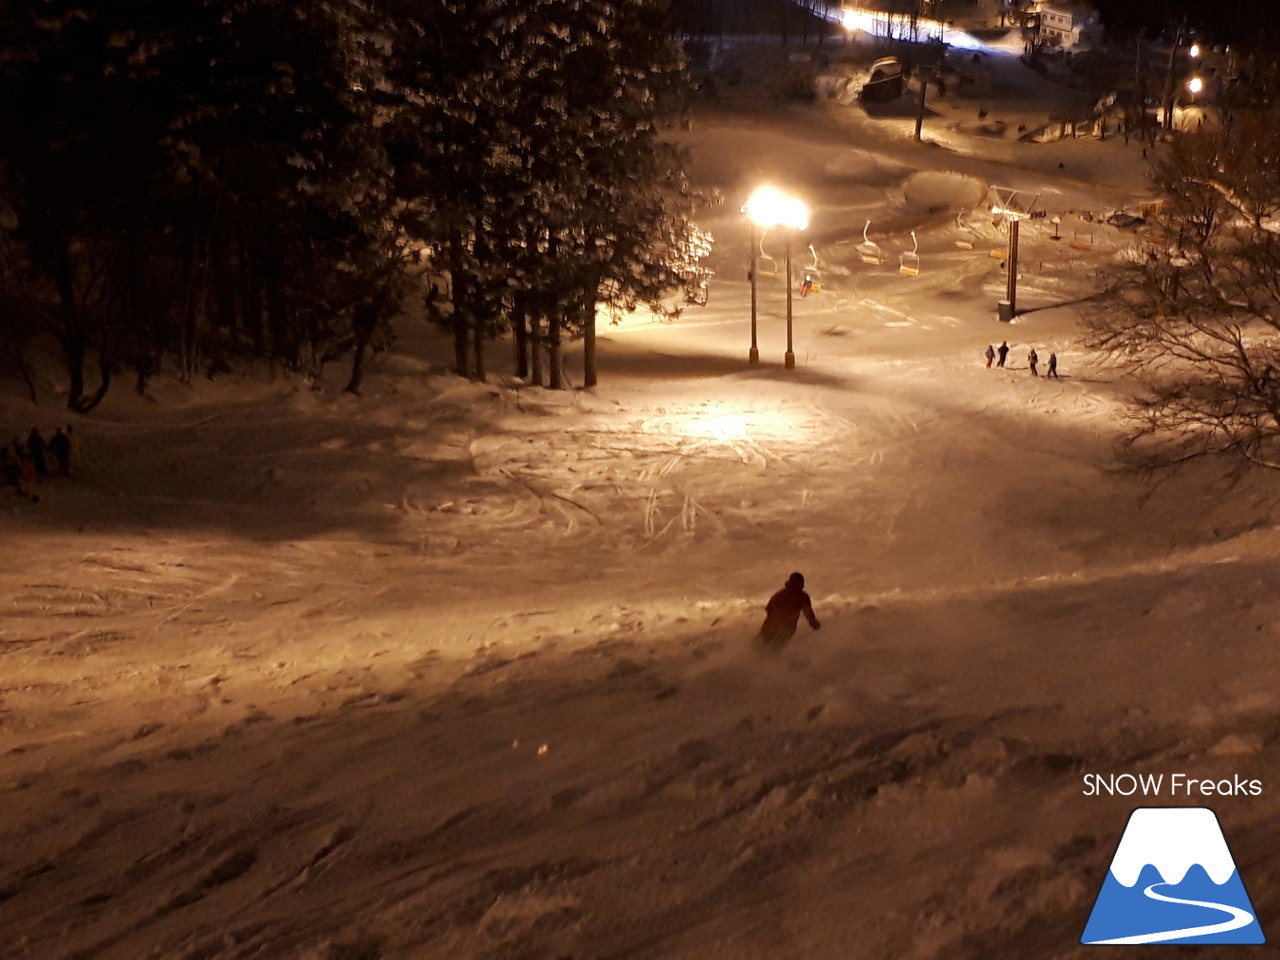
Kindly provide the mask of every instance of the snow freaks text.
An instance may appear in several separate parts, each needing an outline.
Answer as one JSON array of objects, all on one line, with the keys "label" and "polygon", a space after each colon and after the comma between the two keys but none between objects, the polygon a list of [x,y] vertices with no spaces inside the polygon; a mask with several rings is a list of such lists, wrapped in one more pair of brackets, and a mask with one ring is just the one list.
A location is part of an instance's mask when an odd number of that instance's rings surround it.
[{"label": "snow freaks text", "polygon": [[1088,773],[1083,776],[1083,796],[1092,796],[1197,797],[1221,796],[1227,797],[1260,796],[1264,789],[1259,779],[1246,779],[1237,774],[1230,779],[1195,778],[1184,773],[1162,774],[1106,774]]}]

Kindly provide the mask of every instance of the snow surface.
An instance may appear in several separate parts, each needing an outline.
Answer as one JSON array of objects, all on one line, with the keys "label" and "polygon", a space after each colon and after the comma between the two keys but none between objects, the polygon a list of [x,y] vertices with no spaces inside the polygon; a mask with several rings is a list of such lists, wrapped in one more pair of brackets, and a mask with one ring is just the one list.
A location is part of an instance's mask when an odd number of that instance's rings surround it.
[{"label": "snow surface", "polygon": [[[1136,236],[1091,221],[1143,196],[1140,147],[1117,141],[1030,145],[984,134],[968,101],[933,103],[924,146],[910,141],[911,117],[868,118],[858,107],[697,116],[690,134],[697,181],[727,197],[707,221],[717,240],[709,304],[668,323],[633,315],[601,329],[601,388],[551,394],[501,377],[477,386],[446,375],[450,347],[409,316],[394,351],[373,362],[363,399],[341,393],[341,370],[312,384],[259,371],[183,385],[162,377],[144,399],[120,385],[93,416],[73,418],[90,462],[79,479],[50,483],[40,504],[8,499],[0,516],[0,957],[46,960],[407,960],[421,958],[921,958],[1071,958],[1133,799],[1083,795],[1083,772],[1260,778],[1263,795],[1213,799],[1266,930],[1280,900],[1273,758],[1280,714],[1274,477],[1250,477],[1231,487],[1196,469],[1154,486],[1110,469],[1126,384],[1077,344],[1077,302]],[[784,287],[760,281],[760,365],[748,366],[748,233],[737,207],[764,178],[810,201],[822,291],[794,302],[796,370],[784,371]],[[903,197],[907,177],[932,170],[1030,189],[1062,226],[1025,222],[1018,322],[998,324],[1004,238],[984,210],[923,211]],[[804,572],[823,626],[774,654],[752,645],[766,599],[794,569]],[[38,406],[13,382],[0,395],[0,424],[9,434],[64,423],[55,367],[44,366]],[[990,123],[1054,109],[1012,96],[987,103]],[[889,260],[871,267],[855,252],[867,216]],[[1062,380],[1030,377],[1025,356],[1058,354]],[[912,229],[920,239],[920,276],[897,272]],[[985,369],[984,348],[1008,339],[1008,368]]]}]

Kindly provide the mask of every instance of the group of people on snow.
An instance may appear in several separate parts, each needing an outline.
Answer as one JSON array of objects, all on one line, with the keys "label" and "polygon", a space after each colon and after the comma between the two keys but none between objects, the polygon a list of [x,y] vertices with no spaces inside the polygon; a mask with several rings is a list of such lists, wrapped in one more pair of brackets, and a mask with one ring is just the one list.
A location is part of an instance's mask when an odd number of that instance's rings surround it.
[{"label": "group of people on snow", "polygon": [[[984,353],[987,368],[994,366],[1004,368],[1010,348],[1007,341],[1003,341],[998,348],[988,344]],[[1027,357],[1029,369],[1033,376],[1039,376],[1038,368],[1039,356],[1033,345],[1029,350]],[[1046,378],[1059,378],[1057,367],[1058,363],[1055,351],[1051,352],[1048,361],[1047,369],[1045,374]]]},{"label": "group of people on snow", "polygon": [[15,488],[19,494],[39,503],[41,496],[40,481],[55,476],[72,477],[81,465],[80,438],[69,424],[66,428],[58,427],[53,437],[46,440],[35,426],[25,439],[15,439],[0,451],[0,468],[6,485]]}]

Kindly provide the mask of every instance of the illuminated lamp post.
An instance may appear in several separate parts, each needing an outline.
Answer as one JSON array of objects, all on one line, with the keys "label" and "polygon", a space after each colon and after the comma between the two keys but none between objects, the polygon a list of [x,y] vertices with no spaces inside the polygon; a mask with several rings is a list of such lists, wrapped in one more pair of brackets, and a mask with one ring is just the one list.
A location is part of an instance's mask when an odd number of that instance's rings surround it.
[{"label": "illuminated lamp post", "polygon": [[782,194],[774,188],[765,186],[757,189],[750,197],[742,208],[742,212],[747,215],[750,225],[750,246],[749,277],[751,292],[751,304],[750,319],[751,341],[748,359],[750,363],[757,363],[759,359],[757,332],[758,328],[757,309],[757,277],[759,248],[757,241],[757,228],[765,229],[778,223],[779,211],[784,201]]},{"label": "illuminated lamp post", "polygon": [[751,345],[748,362],[758,362],[759,356],[757,337],[757,293],[756,280],[758,251],[755,228],[767,229],[772,226],[783,227],[786,240],[786,274],[787,298],[786,302],[787,346],[784,362],[787,369],[793,369],[795,365],[793,348],[792,313],[791,241],[793,233],[806,229],[809,221],[809,210],[800,200],[784,195],[773,187],[761,187],[753,193],[743,208],[751,223],[751,252],[749,277],[751,282]]},{"label": "illuminated lamp post", "polygon": [[[1191,97],[1191,103],[1198,106],[1198,96],[1204,89],[1205,85],[1203,79],[1198,76],[1192,76],[1187,81],[1185,86],[1187,91]],[[1203,112],[1201,112],[1201,121],[1203,121]]]},{"label": "illuminated lamp post", "polygon": [[784,364],[785,369],[795,369],[795,358],[793,349],[792,294],[792,250],[791,246],[793,234],[806,230],[809,220],[809,210],[804,203],[794,198],[787,198],[782,213],[780,224],[784,228],[786,237],[786,278],[787,286],[786,309],[786,332],[787,340]]},{"label": "illuminated lamp post", "polygon": [[[1173,126],[1172,118],[1174,103],[1174,82],[1175,62],[1178,50],[1185,38],[1180,29],[1176,34],[1170,49],[1166,70],[1164,101],[1164,126],[1166,130],[1172,130]],[[1188,52],[1191,58],[1199,58],[1201,51],[1199,43],[1191,43]]]}]

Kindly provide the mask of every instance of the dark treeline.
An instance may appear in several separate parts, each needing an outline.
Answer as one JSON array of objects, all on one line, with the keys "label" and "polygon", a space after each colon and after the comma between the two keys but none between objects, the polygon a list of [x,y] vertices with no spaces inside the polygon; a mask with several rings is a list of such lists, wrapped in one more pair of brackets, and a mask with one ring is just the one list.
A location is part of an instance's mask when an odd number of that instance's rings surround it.
[{"label": "dark treeline", "polygon": [[593,335],[596,304],[650,301],[699,272],[692,252],[700,248],[680,153],[660,136],[681,102],[685,74],[659,8],[648,0],[440,0],[427,4],[405,0],[209,0],[203,3],[22,0],[0,8],[0,354],[26,375],[32,344],[52,335],[65,358],[71,409],[93,409],[122,370],[132,372],[139,390],[167,363],[184,376],[254,357],[310,373],[343,356],[352,359],[349,389],[358,391],[365,357],[387,339],[388,319],[424,288],[429,316],[454,333],[458,373],[482,378],[486,341],[514,329],[522,372],[560,386],[558,352],[563,339]]}]

